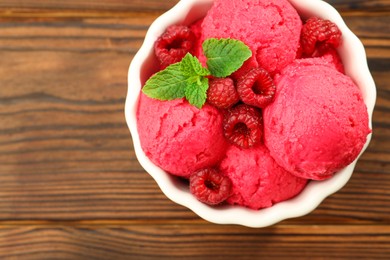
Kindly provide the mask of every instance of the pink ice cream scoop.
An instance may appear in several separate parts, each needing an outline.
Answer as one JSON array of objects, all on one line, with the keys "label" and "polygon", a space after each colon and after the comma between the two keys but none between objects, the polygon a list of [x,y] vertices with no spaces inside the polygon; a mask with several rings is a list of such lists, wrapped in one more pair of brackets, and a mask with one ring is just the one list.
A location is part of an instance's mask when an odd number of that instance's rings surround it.
[{"label": "pink ice cream scoop", "polygon": [[368,113],[359,89],[349,77],[332,68],[332,64],[324,60],[324,65],[319,64],[320,58],[311,60],[307,59],[297,61],[285,68],[275,80],[277,90],[274,102],[264,109],[264,133],[265,143],[276,162],[290,172],[300,177],[317,180],[321,180],[329,178],[337,171],[351,163],[358,155],[366,142],[366,138],[370,131],[368,124]]},{"label": "pink ice cream scoop", "polygon": [[[215,38],[232,38],[243,41],[252,51],[252,56],[239,71],[237,76],[241,75],[247,68],[260,66],[267,70],[272,74],[279,71],[295,59],[299,44],[300,35],[302,24],[300,17],[297,12],[287,0],[234,0],[230,1],[220,0],[216,0],[204,19],[201,25],[202,29],[202,39]],[[200,54],[200,59],[204,61],[204,57]],[[201,54],[201,51],[196,52]]]},{"label": "pink ice cream scoop", "polygon": [[314,65],[318,64],[319,65],[329,66],[330,68],[335,69],[344,74],[344,66],[340,57],[337,51],[333,48],[328,48],[325,53],[321,53],[317,56],[314,56],[310,58],[304,58],[298,59],[294,61],[296,65],[299,64]]},{"label": "pink ice cream scoop", "polygon": [[232,194],[227,201],[229,204],[242,205],[254,209],[259,209],[269,207],[278,202],[286,200],[291,198],[298,194],[305,187],[307,180],[295,176],[291,174],[278,165],[270,155],[268,149],[261,144],[253,148],[247,149],[242,149],[232,145],[227,151],[226,156],[220,164],[220,169],[221,173],[229,176],[232,182]]},{"label": "pink ice cream scoop", "polygon": [[227,145],[222,129],[222,124],[223,116],[218,110],[210,105],[204,105],[201,110],[193,106],[183,99],[178,99],[170,101],[161,101],[152,99],[141,93],[137,115],[137,126],[140,138],[142,148],[151,161],[169,173],[179,176],[187,177],[192,173],[200,169],[213,166],[219,162],[224,156]]}]

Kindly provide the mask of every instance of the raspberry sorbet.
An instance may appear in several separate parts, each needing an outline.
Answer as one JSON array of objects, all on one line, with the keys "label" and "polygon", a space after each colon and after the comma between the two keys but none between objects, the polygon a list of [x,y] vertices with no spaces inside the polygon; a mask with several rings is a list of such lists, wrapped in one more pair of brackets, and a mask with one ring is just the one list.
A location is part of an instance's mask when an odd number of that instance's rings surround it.
[{"label": "raspberry sorbet", "polygon": [[267,148],[263,145],[259,145],[249,149],[242,149],[231,145],[227,151],[226,156],[220,165],[220,169],[221,173],[229,177],[232,182],[232,195],[226,200],[230,204],[242,205],[254,209],[269,207],[278,202],[289,199],[300,193],[306,184],[307,180],[294,176],[279,166],[271,156]]},{"label": "raspberry sorbet", "polygon": [[161,101],[150,98],[141,93],[137,117],[138,123],[137,125],[140,137],[141,145],[145,153],[154,163],[170,173],[178,176],[187,177],[192,173],[203,168],[214,166],[223,158],[227,144],[222,131],[222,123],[223,117],[218,109],[210,105],[206,105],[201,109],[196,108],[183,99],[178,99],[170,101]]},{"label": "raspberry sorbet", "polygon": [[251,67],[262,67],[271,73],[275,73],[283,68],[288,64],[295,59],[299,44],[302,22],[297,12],[287,0],[233,0],[229,1],[223,0],[216,0],[203,21],[202,26],[202,38],[233,38],[242,41],[249,46],[253,54],[251,58],[247,61],[239,72]]},{"label": "raspberry sorbet", "polygon": [[309,59],[295,62],[282,71],[281,75],[275,79],[277,91],[274,102],[264,109],[264,127],[265,143],[276,162],[290,172],[300,177],[317,180],[321,180],[329,178],[337,171],[348,165],[357,157],[366,141],[366,137],[370,132],[368,124],[368,113],[359,89],[349,77],[339,72],[327,63],[320,65],[318,60],[311,63]]}]

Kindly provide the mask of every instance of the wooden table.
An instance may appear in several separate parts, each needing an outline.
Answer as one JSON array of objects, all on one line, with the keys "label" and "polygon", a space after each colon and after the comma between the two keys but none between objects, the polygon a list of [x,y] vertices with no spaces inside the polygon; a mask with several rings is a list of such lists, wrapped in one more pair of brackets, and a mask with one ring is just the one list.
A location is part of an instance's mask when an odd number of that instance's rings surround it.
[{"label": "wooden table", "polygon": [[172,202],[164,196],[154,181],[141,167],[135,157],[129,132],[125,122],[123,110],[127,88],[127,72],[129,63],[141,44],[147,28],[155,18],[175,4],[178,0],[68,0],[0,0],[0,259],[230,259],[390,259],[390,25],[390,2],[386,0],[364,1],[354,0],[328,1],[338,9],[352,30],[361,38],[367,49],[369,65],[377,85],[378,97],[374,117],[374,134],[371,144],[358,163],[352,179],[342,190],[328,198],[312,213],[304,217],[284,221],[269,228],[255,229],[233,225],[217,225],[206,222],[187,209]]}]

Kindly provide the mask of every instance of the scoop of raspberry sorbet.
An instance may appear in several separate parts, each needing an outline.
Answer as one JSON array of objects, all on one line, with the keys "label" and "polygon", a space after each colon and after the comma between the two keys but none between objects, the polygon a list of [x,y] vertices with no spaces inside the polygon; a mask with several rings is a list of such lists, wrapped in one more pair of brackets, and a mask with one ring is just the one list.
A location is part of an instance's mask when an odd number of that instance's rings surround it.
[{"label": "scoop of raspberry sorbet", "polygon": [[361,92],[351,78],[341,73],[324,61],[324,65],[320,65],[318,59],[311,63],[309,58],[304,61],[297,61],[285,68],[275,81],[277,89],[274,102],[263,110],[265,143],[275,161],[284,168],[297,176],[310,179],[319,180],[330,178],[337,171],[345,167],[355,160],[365,144],[367,136],[371,131],[368,124],[368,113]]},{"label": "scoop of raspberry sorbet", "polygon": [[217,108],[207,104],[200,109],[193,106],[183,99],[178,99],[170,101],[161,101],[154,99],[148,97],[142,93],[140,97],[137,115],[137,125],[142,149],[151,161],[166,171],[177,176],[188,177],[192,173],[203,168],[211,167],[218,163],[223,157],[227,146],[227,142],[224,137],[222,123],[224,118]]},{"label": "scoop of raspberry sorbet", "polygon": [[253,148],[245,149],[234,146],[229,147],[227,151],[226,156],[220,164],[220,169],[221,173],[229,177],[232,183],[231,196],[226,200],[229,204],[246,206],[253,209],[259,209],[269,207],[276,203],[289,199],[300,193],[306,184],[307,180],[295,176],[291,174],[278,165],[270,155],[268,149],[261,144]]},{"label": "scoop of raspberry sorbet", "polygon": [[252,67],[261,67],[273,74],[279,71],[295,59],[299,44],[302,23],[299,15],[292,5],[286,0],[236,0],[232,1],[216,0],[202,22],[202,39],[215,38],[231,38],[240,40],[250,47],[253,55],[236,74],[238,78],[243,72]]}]

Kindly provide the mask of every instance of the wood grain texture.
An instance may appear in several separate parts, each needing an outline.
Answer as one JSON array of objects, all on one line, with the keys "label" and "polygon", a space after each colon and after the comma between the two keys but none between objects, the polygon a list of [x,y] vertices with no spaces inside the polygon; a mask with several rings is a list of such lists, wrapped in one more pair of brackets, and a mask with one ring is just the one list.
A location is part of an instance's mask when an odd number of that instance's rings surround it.
[{"label": "wood grain texture", "polygon": [[[142,11],[146,10],[151,11],[159,11],[168,9],[178,2],[178,0],[166,0],[162,1],[158,0],[97,0],[85,0],[81,1],[73,0],[42,0],[38,1],[34,0],[2,0],[0,3],[0,8],[7,9],[46,9],[79,10],[107,10],[124,12],[122,11]],[[381,12],[390,10],[390,8],[387,0],[325,0],[340,11],[379,11]]]},{"label": "wood grain texture", "polygon": [[312,213],[303,217],[284,221],[270,228],[254,229],[231,225],[223,226],[207,223],[189,210],[170,201],[162,193],[154,181],[142,168],[136,160],[123,112],[127,86],[127,69],[132,58],[141,45],[147,28],[159,14],[174,5],[177,1],[132,1],[116,0],[106,1],[0,0],[0,259],[153,259],[157,258],[198,259],[216,258],[269,259],[390,259],[390,42],[389,38],[390,8],[388,1],[360,1],[356,0],[328,1],[343,11],[343,18],[365,45],[372,74],[377,85],[378,97],[373,119],[374,134],[370,145],[359,161],[351,180],[343,189],[328,198]]},{"label": "wood grain texture", "polygon": [[234,258],[243,259],[347,259],[388,259],[390,252],[390,226],[355,226],[343,228],[330,225],[320,226],[280,226],[262,229],[252,229],[234,226],[216,226],[210,229],[207,225],[182,226],[170,225],[153,225],[109,226],[105,227],[83,226],[77,229],[72,227],[54,226],[4,227],[0,229],[0,257],[5,257],[17,259],[25,257],[29,259],[162,259],[230,259]]},{"label": "wood grain texture", "polygon": [[390,6],[388,2],[388,0],[372,0],[368,1],[364,0],[328,0],[324,1],[327,2],[336,8],[337,10],[342,11],[351,12],[355,11],[362,12],[372,12],[377,11],[381,12],[390,10]]},{"label": "wood grain texture", "polygon": [[2,0],[0,3],[0,8],[23,9],[51,9],[74,10],[81,10],[85,11],[92,10],[106,11],[105,10],[118,11],[122,12],[125,11],[157,11],[166,10],[170,8],[179,1],[177,0],[166,0],[162,1],[158,0],[85,0],[81,1],[75,0],[42,0],[38,1],[34,0],[20,0],[16,1],[12,0]]}]

